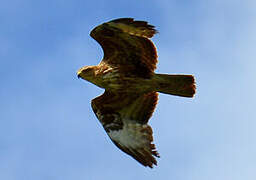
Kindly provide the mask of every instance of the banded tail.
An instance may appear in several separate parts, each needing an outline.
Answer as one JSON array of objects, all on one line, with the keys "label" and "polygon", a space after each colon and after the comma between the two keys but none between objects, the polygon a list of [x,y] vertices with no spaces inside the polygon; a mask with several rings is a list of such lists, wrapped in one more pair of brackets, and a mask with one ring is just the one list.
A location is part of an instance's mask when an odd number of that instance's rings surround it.
[{"label": "banded tail", "polygon": [[155,74],[154,80],[155,80],[157,85],[157,89],[156,91],[163,93],[168,94],[185,97],[193,97],[195,93],[196,88],[195,83],[194,77],[191,75],[175,75],[159,74]]}]

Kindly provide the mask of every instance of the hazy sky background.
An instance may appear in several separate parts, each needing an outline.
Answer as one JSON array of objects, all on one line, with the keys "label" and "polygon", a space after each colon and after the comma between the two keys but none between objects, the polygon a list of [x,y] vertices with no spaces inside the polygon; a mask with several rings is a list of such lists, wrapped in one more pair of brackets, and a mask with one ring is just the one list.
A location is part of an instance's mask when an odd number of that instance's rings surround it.
[{"label": "hazy sky background", "polygon": [[[41,0],[37,1],[27,0],[3,0],[0,7],[0,138],[0,180],[90,180],[103,179],[122,180],[141,179],[154,180],[158,179],[175,180],[256,180],[256,143],[256,117],[255,113],[256,101],[256,71],[256,45],[256,0],[219,0],[207,1],[203,0],[189,1],[163,0],[132,0],[128,1],[114,0],[99,0],[91,1],[79,0],[65,1]],[[81,66],[98,64],[103,56],[100,46],[89,35],[90,30],[101,23],[120,17],[133,17],[138,20],[145,20],[156,26],[159,32],[153,39],[158,50],[159,60],[157,72],[166,73],[182,73],[195,75],[197,84],[197,93],[194,99],[190,99],[165,95],[160,95],[158,106],[149,123],[153,126],[155,143],[161,157],[158,161],[158,166],[153,169],[143,167],[130,157],[122,152],[112,144],[91,109],[90,100],[101,94],[103,90],[76,77],[76,72]]]}]

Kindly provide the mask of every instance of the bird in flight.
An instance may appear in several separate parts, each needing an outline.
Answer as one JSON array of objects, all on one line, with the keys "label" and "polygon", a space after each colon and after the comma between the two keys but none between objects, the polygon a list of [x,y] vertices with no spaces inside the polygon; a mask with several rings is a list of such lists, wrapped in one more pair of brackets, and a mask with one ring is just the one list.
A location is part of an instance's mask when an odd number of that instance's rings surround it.
[{"label": "bird in flight", "polygon": [[102,24],[98,26],[91,31],[90,36],[96,40],[101,46],[104,52],[104,56],[101,62],[95,66],[85,66],[78,70],[77,76],[98,86],[105,89],[105,92],[91,101],[91,105],[94,112],[108,135],[114,144],[124,152],[131,156],[136,160],[143,165],[151,168],[158,163],[154,157],[160,157],[153,143],[152,128],[147,124],[156,106],[158,98],[158,92],[168,94],[185,97],[192,97],[195,93],[195,83],[193,75],[178,75],[158,74],[154,73],[157,61],[157,52],[155,46],[149,38],[153,37],[157,32],[153,26],[144,21],[136,21],[132,18],[120,18]]}]

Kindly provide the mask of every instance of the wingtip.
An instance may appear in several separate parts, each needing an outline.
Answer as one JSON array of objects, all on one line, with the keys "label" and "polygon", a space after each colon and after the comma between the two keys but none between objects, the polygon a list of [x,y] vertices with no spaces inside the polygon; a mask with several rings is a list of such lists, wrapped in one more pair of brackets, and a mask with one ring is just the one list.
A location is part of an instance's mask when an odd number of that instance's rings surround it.
[{"label": "wingtip", "polygon": [[147,21],[144,21],[134,20],[134,18],[120,18],[109,21],[108,23],[113,25],[113,26],[122,30],[125,32],[129,33],[129,34],[142,37],[149,38],[153,37],[154,35],[155,34],[160,33],[154,28],[156,27],[150,24],[149,25]]}]

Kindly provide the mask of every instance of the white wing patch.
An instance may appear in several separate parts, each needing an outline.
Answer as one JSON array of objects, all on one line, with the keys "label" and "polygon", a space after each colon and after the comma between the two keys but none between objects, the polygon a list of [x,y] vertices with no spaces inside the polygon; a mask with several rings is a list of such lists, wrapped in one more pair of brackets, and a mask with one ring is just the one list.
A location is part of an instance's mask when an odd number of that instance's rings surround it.
[{"label": "white wing patch", "polygon": [[153,142],[152,130],[150,126],[146,124],[133,123],[133,122],[129,120],[130,121],[123,121],[125,122],[122,129],[118,130],[112,130],[108,132],[109,137],[110,137],[115,144],[122,150],[130,155],[145,166],[153,167],[153,164],[157,165],[156,159],[152,156],[160,157],[156,150],[155,149],[155,145],[151,143]]},{"label": "white wing patch", "polygon": [[122,130],[116,131],[111,131],[108,133],[111,138],[117,142],[122,144],[123,146],[127,147],[131,147],[136,148],[143,145],[148,143],[149,140],[146,138],[148,135],[146,132],[142,133],[139,131],[143,128],[147,128],[149,126],[147,125],[133,124],[129,123],[131,124],[124,124],[124,126]]}]

